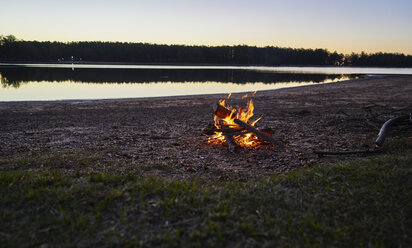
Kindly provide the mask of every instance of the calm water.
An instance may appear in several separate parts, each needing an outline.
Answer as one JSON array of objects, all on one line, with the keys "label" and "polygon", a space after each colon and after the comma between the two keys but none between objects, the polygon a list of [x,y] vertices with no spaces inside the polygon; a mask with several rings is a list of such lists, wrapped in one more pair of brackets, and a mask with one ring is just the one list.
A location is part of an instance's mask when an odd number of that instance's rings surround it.
[{"label": "calm water", "polygon": [[412,74],[412,68],[364,68],[342,67],[247,67],[225,66],[163,66],[129,65],[89,65],[51,64],[20,65],[0,64],[0,101],[62,100],[71,99],[104,99],[188,95],[254,91],[264,90],[340,81],[369,74]]}]

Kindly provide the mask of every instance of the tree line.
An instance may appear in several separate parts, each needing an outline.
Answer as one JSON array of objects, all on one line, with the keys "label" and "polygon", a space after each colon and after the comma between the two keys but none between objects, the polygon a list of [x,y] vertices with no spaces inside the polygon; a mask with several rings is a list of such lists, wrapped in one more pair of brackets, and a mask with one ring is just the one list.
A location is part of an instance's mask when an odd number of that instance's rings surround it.
[{"label": "tree line", "polygon": [[259,47],[242,45],[234,46],[197,46],[175,45],[163,45],[144,43],[116,42],[87,41],[79,42],[68,42],[30,41],[20,40],[12,35],[4,36],[0,34],[0,62],[69,62],[73,60],[77,62],[102,62],[144,64],[207,64],[276,66],[285,65],[316,65],[325,66],[330,65],[397,67],[412,67],[412,56],[399,53],[354,53],[345,55],[341,53],[331,52],[325,49],[304,49],[273,47],[275,46]]}]

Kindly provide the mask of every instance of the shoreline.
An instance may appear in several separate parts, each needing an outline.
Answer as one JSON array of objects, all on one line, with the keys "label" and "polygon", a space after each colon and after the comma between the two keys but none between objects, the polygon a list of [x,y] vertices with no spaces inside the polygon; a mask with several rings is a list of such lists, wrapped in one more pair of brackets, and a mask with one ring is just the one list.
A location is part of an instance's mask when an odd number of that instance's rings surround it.
[{"label": "shoreline", "polygon": [[[173,99],[185,98],[206,97],[221,97],[230,93],[236,95],[250,93],[250,91],[244,91],[240,92],[230,92],[222,93],[200,94],[179,95],[163,96],[136,97],[118,98],[114,98],[92,99],[72,99],[50,100],[28,100],[6,101],[1,101],[0,99],[0,104],[13,103],[43,103],[41,102],[50,103],[54,102],[59,103],[65,103],[63,102],[71,103],[76,102],[74,103],[89,102],[109,102],[122,101],[145,100],[162,100],[170,98]],[[351,81],[355,81],[361,79],[368,78],[367,74],[362,77],[351,79],[345,79],[341,81],[335,81],[318,83],[314,83],[301,85],[288,87],[284,87],[275,89],[269,89],[257,90],[257,92],[275,91],[284,90],[295,88],[305,87],[309,87],[328,84],[337,84],[346,82]],[[405,75],[398,75],[394,76],[388,75],[380,75],[379,78],[392,77],[401,76]]]},{"label": "shoreline", "polygon": [[[271,145],[263,145],[253,149],[242,149],[236,153],[230,153],[224,145],[211,145],[207,143],[207,137],[201,134],[201,130],[213,122],[212,104],[227,94],[166,97],[77,101],[7,102],[0,102],[0,147],[0,156],[7,158],[19,158],[29,156],[56,156],[61,153],[86,153],[97,157],[93,170],[117,173],[131,171],[142,168],[150,175],[178,178],[211,177],[240,179],[275,174],[284,174],[294,170],[316,164],[320,165],[346,158],[330,157],[318,158],[312,150],[352,150],[372,148],[380,127],[387,120],[412,110],[412,76],[387,77],[383,78],[366,78],[334,83],[264,91],[260,91],[254,96],[255,116],[264,115],[258,124],[262,127],[268,127],[274,130],[274,136],[286,144],[283,151]],[[13,164],[4,166],[0,170],[33,170],[42,169],[41,164]],[[243,106],[242,93],[232,94],[230,104]],[[63,170],[83,169],[68,167]]]},{"label": "shoreline", "polygon": [[[206,63],[143,63],[123,62],[91,61],[74,61],[73,65],[119,65],[117,66],[125,65],[129,65],[140,66],[138,65],[147,66],[204,66],[233,67],[317,67],[321,68],[326,67],[349,68],[395,68],[400,69],[405,68],[410,69],[411,67],[401,67],[379,66],[364,66],[342,65],[322,65],[288,64],[271,65],[257,64],[244,64]],[[23,65],[27,64],[32,65],[40,64],[51,65],[55,64],[68,65],[72,65],[71,61],[60,62],[54,61],[56,62],[46,61],[42,62],[38,61],[13,61],[15,62],[0,61],[0,66],[15,65]]]}]

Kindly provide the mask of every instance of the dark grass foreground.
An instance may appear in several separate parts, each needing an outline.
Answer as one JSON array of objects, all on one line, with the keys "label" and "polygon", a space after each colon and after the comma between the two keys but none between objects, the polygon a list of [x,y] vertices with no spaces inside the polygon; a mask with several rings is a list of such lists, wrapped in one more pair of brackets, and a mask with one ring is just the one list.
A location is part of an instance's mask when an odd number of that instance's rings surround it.
[{"label": "dark grass foreground", "polygon": [[[306,169],[284,176],[273,176],[245,182],[227,181],[208,182],[203,179],[188,181],[147,177],[132,172],[127,174],[83,173],[66,173],[62,170],[50,170],[44,169],[0,172],[0,243],[2,247],[38,246],[44,247],[87,246],[103,247],[114,246],[151,247],[155,246],[198,247],[298,246],[383,247],[409,247],[412,241],[412,156],[409,152],[391,153],[366,159],[359,159],[341,164]],[[13,161],[1,160],[3,164]]]}]

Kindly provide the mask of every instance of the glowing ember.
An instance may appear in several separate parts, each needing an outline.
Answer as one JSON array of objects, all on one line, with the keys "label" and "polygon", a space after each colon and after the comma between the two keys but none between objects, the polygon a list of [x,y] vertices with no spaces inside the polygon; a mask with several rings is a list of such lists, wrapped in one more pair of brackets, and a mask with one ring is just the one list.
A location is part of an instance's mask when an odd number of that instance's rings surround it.
[{"label": "glowing ember", "polygon": [[[237,109],[233,107],[226,104],[226,101],[230,98],[231,94],[229,94],[226,99],[219,100],[219,104],[232,112],[230,115],[224,118],[221,118],[214,114],[214,124],[217,129],[226,129],[224,130],[233,129],[233,137],[236,142],[239,146],[246,147],[254,146],[260,143],[258,138],[254,133],[247,132],[234,122],[235,119],[238,119],[253,126],[262,118],[260,117],[252,122],[251,119],[253,116],[254,107],[252,99],[249,99],[245,108],[240,107]],[[215,132],[215,134],[210,136],[208,142],[210,143],[217,144],[226,143],[226,139],[222,132]],[[248,98],[248,93],[242,97],[242,100]],[[252,95],[253,96],[256,92],[253,92]],[[235,131],[238,130],[238,132]]]}]

